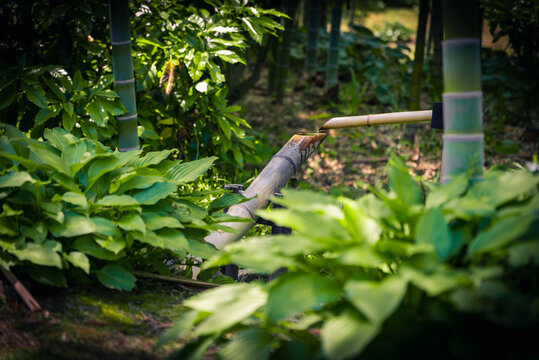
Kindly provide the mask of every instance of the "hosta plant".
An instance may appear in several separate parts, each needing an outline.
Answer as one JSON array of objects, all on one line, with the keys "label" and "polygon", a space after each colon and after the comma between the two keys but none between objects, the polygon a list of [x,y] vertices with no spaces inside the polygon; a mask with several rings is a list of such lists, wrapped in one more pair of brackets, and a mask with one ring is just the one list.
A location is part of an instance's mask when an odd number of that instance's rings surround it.
[{"label": "hosta plant", "polygon": [[135,284],[134,269],[154,269],[163,273],[168,271],[163,260],[186,257],[190,254],[202,258],[208,258],[216,253],[216,249],[203,240],[208,231],[223,228],[216,223],[227,216],[220,211],[239,197],[225,195],[206,205],[197,204],[199,196],[185,192],[185,185],[201,176],[214,163],[215,157],[182,163],[173,159],[176,149],[153,152],[132,151],[119,153],[89,138],[78,138],[60,128],[45,129],[45,141],[30,139],[14,127],[3,124],[0,128],[0,196],[2,207],[0,215],[0,266],[6,269],[14,267],[27,272],[36,280],[49,285],[65,286],[68,279],[87,281],[96,276],[101,283],[109,287],[130,290]]},{"label": "hosta plant", "polygon": [[269,274],[284,266],[289,271],[267,284],[255,283],[232,284],[208,291],[188,299],[184,304],[189,310],[162,337],[161,344],[180,337],[185,342],[175,358],[201,358],[208,348],[217,344],[219,357],[225,359],[307,359],[386,358],[412,355],[453,358],[478,358],[490,354],[500,357],[520,356],[536,349],[527,334],[533,334],[539,327],[539,283],[537,279],[539,260],[539,175],[524,169],[505,171],[493,169],[486,172],[484,181],[471,184],[464,173],[443,186],[417,183],[400,159],[394,155],[389,161],[389,190],[376,189],[356,200],[302,191],[285,190],[282,198],[273,199],[287,208],[262,211],[258,215],[295,230],[291,236],[259,237],[228,245],[222,253],[205,263],[206,269],[232,262],[257,272]]}]

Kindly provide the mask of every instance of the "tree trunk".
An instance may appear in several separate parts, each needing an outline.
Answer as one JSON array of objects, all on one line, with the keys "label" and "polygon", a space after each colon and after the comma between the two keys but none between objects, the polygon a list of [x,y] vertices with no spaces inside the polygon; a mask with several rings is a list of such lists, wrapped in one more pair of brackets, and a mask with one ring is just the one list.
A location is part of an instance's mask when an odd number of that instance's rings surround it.
[{"label": "tree trunk", "polygon": [[128,0],[109,0],[109,14],[112,50],[112,57],[114,81],[115,89],[127,111],[124,115],[117,117],[119,138],[118,143],[119,151],[126,151],[139,149],[139,144],[137,124],[137,115],[135,91],[135,83],[132,60],[129,12]]},{"label": "tree trunk", "polygon": [[281,44],[277,61],[275,87],[276,100],[278,103],[282,103],[289,73],[290,59],[290,46],[294,30],[294,22],[295,14],[300,0],[288,0],[286,5],[285,12],[291,19],[285,19],[285,28]]},{"label": "tree trunk", "polygon": [[432,88],[433,88],[431,96],[433,102],[440,102],[443,88],[442,73],[442,51],[443,29],[442,4],[442,0],[433,0],[431,14],[431,31],[433,42],[433,46],[434,50],[431,63],[431,76]]},{"label": "tree trunk", "polygon": [[480,52],[480,41],[478,37],[477,24],[479,7],[478,0],[444,0],[443,6],[444,12],[444,23],[443,62],[444,84],[443,104],[444,122],[444,141],[442,159],[441,182],[445,183],[455,176],[461,173],[467,173],[472,181],[481,180],[483,175],[483,143],[481,73]]},{"label": "tree trunk", "polygon": [[[328,59],[326,83],[326,88],[328,91],[334,87],[338,85],[338,69],[339,51],[340,29],[342,14],[343,0],[336,0],[335,5],[332,11],[331,26],[330,39],[328,53]],[[337,92],[335,92],[334,96],[337,97]]]},{"label": "tree trunk", "polygon": [[409,110],[418,110],[420,106],[420,100],[422,80],[423,64],[425,48],[425,42],[426,26],[429,9],[429,0],[420,0],[418,25],[416,39],[416,43],[412,76],[411,91]]},{"label": "tree trunk", "polygon": [[306,59],[305,66],[306,72],[309,77],[312,76],[316,73],[317,65],[318,34],[319,32],[320,8],[320,0],[310,0],[309,8],[308,23],[308,35],[306,51]]}]

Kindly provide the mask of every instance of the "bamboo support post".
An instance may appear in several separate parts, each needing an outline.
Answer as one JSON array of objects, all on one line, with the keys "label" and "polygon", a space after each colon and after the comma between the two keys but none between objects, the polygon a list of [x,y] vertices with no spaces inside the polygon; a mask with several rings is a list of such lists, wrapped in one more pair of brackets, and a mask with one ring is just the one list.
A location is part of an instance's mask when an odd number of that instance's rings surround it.
[{"label": "bamboo support post", "polygon": [[432,110],[426,110],[422,111],[414,111],[365,115],[359,116],[339,117],[328,120],[320,129],[323,130],[356,127],[376,125],[387,124],[403,123],[424,122],[431,121],[432,117]]},{"label": "bamboo support post", "polygon": [[143,278],[152,279],[169,282],[178,283],[184,285],[197,287],[208,288],[212,288],[220,286],[219,284],[210,283],[189,279],[173,276],[168,276],[150,273],[138,271],[134,271],[133,274],[138,277]]}]

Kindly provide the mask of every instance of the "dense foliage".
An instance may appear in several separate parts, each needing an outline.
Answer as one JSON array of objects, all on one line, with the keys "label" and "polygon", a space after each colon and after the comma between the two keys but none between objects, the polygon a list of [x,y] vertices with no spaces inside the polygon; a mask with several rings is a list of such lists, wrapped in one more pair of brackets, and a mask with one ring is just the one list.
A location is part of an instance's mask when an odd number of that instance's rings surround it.
[{"label": "dense foliage", "polygon": [[174,258],[186,258],[189,253],[205,259],[216,253],[216,249],[204,241],[204,236],[211,230],[224,228],[216,223],[227,217],[224,213],[215,213],[230,204],[230,198],[226,195],[211,203],[196,205],[206,198],[203,194],[190,193],[184,185],[195,180],[213,164],[215,157],[182,163],[176,160],[167,160],[177,153],[176,149],[153,152],[134,151],[119,153],[94,140],[76,137],[61,128],[45,129],[45,141],[30,139],[11,125],[3,125],[0,129],[0,197],[2,201],[2,212],[0,216],[0,265],[6,269],[19,265],[37,281],[53,286],[66,286],[66,275],[77,281],[89,280],[85,275],[95,275],[103,285],[120,289],[131,290],[135,284],[134,269],[152,268],[164,273],[169,272],[163,261]]},{"label": "dense foliage", "polygon": [[177,358],[203,354],[212,345],[219,344],[219,357],[226,359],[250,358],[343,359],[361,355],[368,358],[393,357],[403,353],[454,358],[485,356],[493,353],[496,357],[529,355],[534,348],[526,334],[536,331],[539,323],[537,270],[539,265],[539,195],[538,191],[539,175],[524,169],[505,171],[490,169],[482,182],[469,183],[465,173],[443,186],[430,183],[417,184],[400,158],[393,156],[389,162],[389,190],[369,188],[373,192],[358,199],[337,198],[310,192],[284,191],[284,197],[273,199],[287,208],[262,211],[258,215],[295,230],[293,235],[268,238],[252,238],[243,243],[233,243],[206,264],[207,268],[232,262],[258,272],[269,274],[284,266],[289,271],[268,284],[255,283],[227,285],[193,297],[184,303],[189,309],[163,337],[163,343],[180,337],[186,343],[177,354]]},{"label": "dense foliage", "polygon": [[[248,133],[250,125],[236,114],[242,107],[227,105],[227,89],[223,68],[230,63],[246,63],[246,48],[261,43],[265,34],[274,34],[283,27],[273,19],[282,15],[278,12],[261,8],[246,2],[233,0],[217,1],[208,0],[197,7],[177,1],[132,3],[131,24],[133,39],[134,66],[137,84],[137,99],[141,138],[154,149],[178,148],[180,158],[193,159],[218,153],[224,166],[232,177],[247,162],[257,162],[255,143]],[[48,2],[8,3],[2,13],[5,36],[0,41],[0,115],[4,121],[30,133],[34,139],[43,136],[44,129],[60,126],[78,136],[83,136],[116,147],[116,116],[126,111],[111,90],[112,81],[109,44],[107,3],[52,1]]]}]

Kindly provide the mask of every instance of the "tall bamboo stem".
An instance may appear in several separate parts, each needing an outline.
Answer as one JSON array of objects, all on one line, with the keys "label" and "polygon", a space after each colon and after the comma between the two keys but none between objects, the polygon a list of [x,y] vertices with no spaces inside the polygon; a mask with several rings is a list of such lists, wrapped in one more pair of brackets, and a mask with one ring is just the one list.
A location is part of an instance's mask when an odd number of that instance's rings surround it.
[{"label": "tall bamboo stem", "polygon": [[409,107],[410,110],[419,110],[422,79],[423,65],[425,46],[426,23],[429,11],[429,0],[421,0],[420,2],[418,24],[416,39],[416,43],[413,68],[412,74],[411,93]]},{"label": "tall bamboo stem", "polygon": [[340,29],[342,14],[343,0],[336,0],[332,13],[331,22],[330,39],[328,55],[328,61],[326,83],[326,89],[328,90],[332,88],[338,84],[338,69],[339,51]]},{"label": "tall bamboo stem", "polygon": [[137,115],[135,89],[135,83],[132,60],[129,12],[128,0],[109,0],[109,14],[111,38],[113,71],[115,89],[128,112],[117,118],[118,122],[119,142],[119,151],[126,151],[139,149],[139,144],[137,124]]},{"label": "tall bamboo stem", "polygon": [[431,97],[433,101],[438,102],[442,100],[441,94],[443,90],[442,69],[442,51],[443,29],[442,2],[441,0],[433,0],[432,3],[431,18],[431,22],[430,24],[434,50],[431,63],[431,80],[433,89]]},{"label": "tall bamboo stem", "polygon": [[290,46],[294,30],[294,18],[300,0],[288,0],[285,6],[285,12],[291,19],[285,19],[285,28],[281,44],[277,61],[277,69],[275,83],[275,90],[276,100],[279,104],[282,102],[287,82],[290,62]]},{"label": "tall bamboo stem", "polygon": [[444,0],[443,6],[444,12],[444,23],[443,62],[444,84],[443,104],[444,120],[444,141],[442,159],[441,182],[446,183],[454,176],[463,172],[467,173],[472,180],[478,180],[482,178],[483,170],[483,140],[482,115],[482,104],[480,50],[480,40],[478,36],[478,15],[479,7],[478,0]]},{"label": "tall bamboo stem", "polygon": [[319,31],[320,11],[321,5],[319,0],[310,0],[309,8],[308,23],[308,35],[306,51],[306,58],[305,67],[307,75],[311,76],[315,74],[317,68],[318,36]]}]

